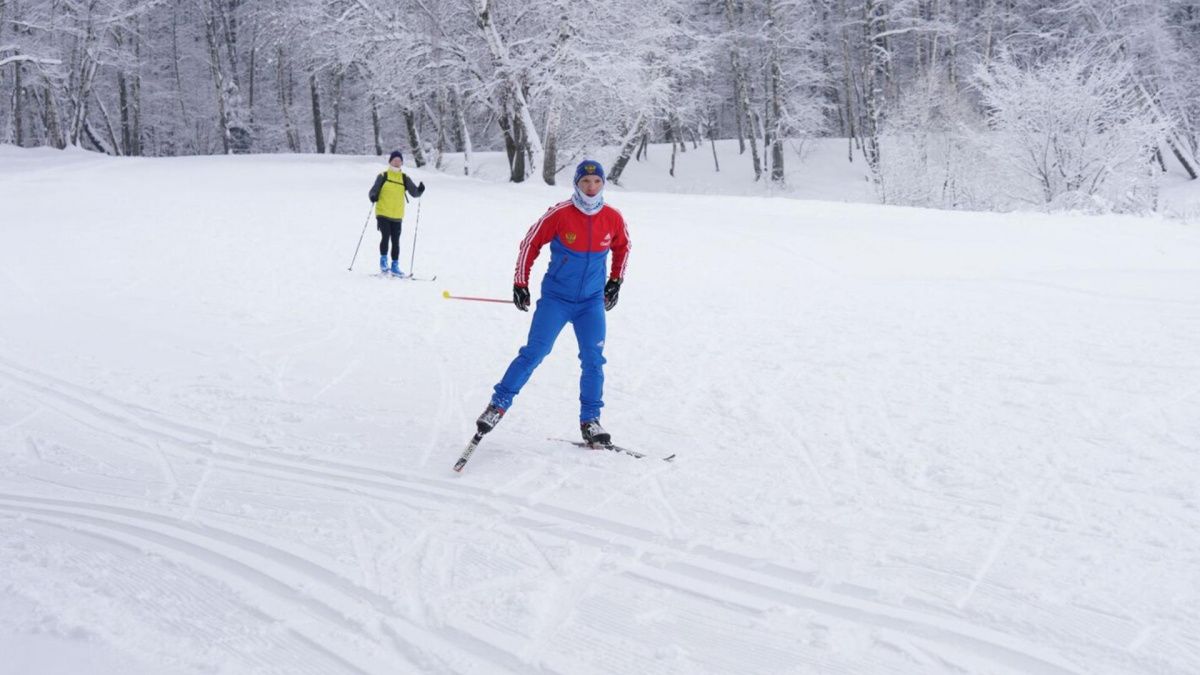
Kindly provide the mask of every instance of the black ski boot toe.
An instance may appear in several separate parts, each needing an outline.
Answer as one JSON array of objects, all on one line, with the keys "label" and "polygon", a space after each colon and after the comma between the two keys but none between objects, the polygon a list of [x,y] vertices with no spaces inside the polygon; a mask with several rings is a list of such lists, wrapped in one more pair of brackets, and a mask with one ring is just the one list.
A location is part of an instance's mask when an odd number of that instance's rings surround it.
[{"label": "black ski boot toe", "polygon": [[477,430],[480,435],[490,432],[499,422],[505,413],[504,409],[490,403],[477,420]]},{"label": "black ski boot toe", "polygon": [[584,442],[593,445],[601,445],[606,446],[612,444],[611,435],[603,429],[598,419],[581,422],[581,432]]}]

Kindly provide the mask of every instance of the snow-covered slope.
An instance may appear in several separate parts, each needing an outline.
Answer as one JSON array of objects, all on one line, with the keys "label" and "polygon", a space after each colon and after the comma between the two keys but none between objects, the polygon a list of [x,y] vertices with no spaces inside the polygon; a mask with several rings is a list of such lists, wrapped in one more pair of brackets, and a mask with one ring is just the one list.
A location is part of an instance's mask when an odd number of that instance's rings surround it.
[{"label": "snow-covered slope", "polygon": [[441,293],[507,298],[516,248],[527,226],[566,190],[416,172],[430,187],[405,224],[405,264],[417,229],[416,272],[439,275],[434,284],[375,278],[372,227],[352,271],[346,271],[366,217],[374,158],[272,156],[139,159],[0,149],[0,673],[1181,673],[1200,670],[1200,348],[1200,231],[1174,221],[939,212],[819,201],[640,191],[635,176],[608,196],[628,217],[635,246],[620,304],[609,316],[606,424],[618,441],[675,463],[585,451],[552,439],[576,435],[578,361],[569,331],[461,476],[450,470],[494,384],[522,342],[530,317],[506,305],[445,300]]}]

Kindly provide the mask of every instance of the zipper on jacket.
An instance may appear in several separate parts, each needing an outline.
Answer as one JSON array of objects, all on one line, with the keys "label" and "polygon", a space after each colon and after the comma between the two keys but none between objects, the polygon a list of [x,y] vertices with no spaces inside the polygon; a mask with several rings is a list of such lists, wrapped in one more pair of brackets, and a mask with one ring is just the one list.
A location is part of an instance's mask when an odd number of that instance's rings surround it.
[{"label": "zipper on jacket", "polygon": [[585,266],[582,273],[579,288],[576,297],[576,301],[582,300],[582,291],[587,281],[587,273],[590,265],[591,249],[593,238],[593,215],[587,215],[588,239],[588,247],[584,254],[585,258]]}]

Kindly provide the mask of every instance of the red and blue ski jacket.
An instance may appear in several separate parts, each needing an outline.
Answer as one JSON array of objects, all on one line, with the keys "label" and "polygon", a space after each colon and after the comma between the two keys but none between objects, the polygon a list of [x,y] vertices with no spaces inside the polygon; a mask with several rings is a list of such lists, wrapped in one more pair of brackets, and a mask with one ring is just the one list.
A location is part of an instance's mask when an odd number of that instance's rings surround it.
[{"label": "red and blue ski jacket", "polygon": [[[520,246],[514,278],[515,285],[528,287],[530,271],[543,246],[549,243],[551,251],[550,263],[542,282],[542,294],[573,302],[602,297],[606,279],[624,279],[631,244],[624,219],[618,210],[606,204],[594,215],[588,216],[575,206],[570,199],[551,207],[530,229]],[[614,255],[610,272],[605,268],[610,249]]]}]

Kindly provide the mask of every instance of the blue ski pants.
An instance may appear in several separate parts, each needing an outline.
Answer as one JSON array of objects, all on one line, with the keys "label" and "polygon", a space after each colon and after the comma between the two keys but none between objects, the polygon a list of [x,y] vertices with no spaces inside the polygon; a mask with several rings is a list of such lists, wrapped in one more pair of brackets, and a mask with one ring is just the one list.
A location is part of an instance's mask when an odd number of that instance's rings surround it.
[{"label": "blue ski pants", "polygon": [[569,321],[573,326],[579,348],[579,357],[581,364],[580,393],[580,421],[599,418],[603,402],[603,366],[606,362],[603,353],[606,334],[606,320],[602,297],[576,302],[571,302],[544,295],[538,301],[532,320],[527,343],[508,367],[502,379],[494,388],[492,404],[507,410],[511,407],[513,399],[528,381],[534,370],[550,352],[561,330]]}]

